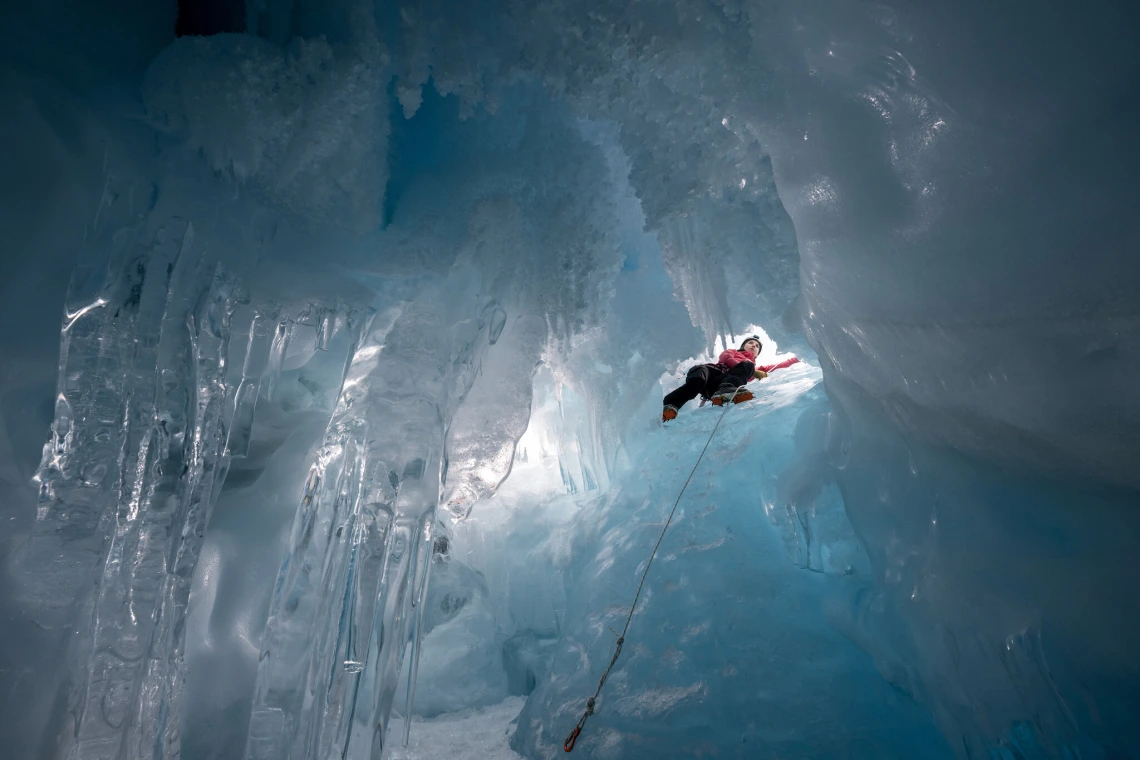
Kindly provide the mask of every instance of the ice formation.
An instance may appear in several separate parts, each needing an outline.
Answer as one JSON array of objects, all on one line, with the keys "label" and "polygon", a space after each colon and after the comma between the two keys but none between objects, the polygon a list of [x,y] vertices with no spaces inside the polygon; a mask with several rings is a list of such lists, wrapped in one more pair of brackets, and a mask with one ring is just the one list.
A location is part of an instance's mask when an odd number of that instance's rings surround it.
[{"label": "ice formation", "polygon": [[[1140,758],[1140,560],[1140,437],[1135,121],[1140,17],[1124,3],[745,2],[259,0],[93,3],[61,0],[0,11],[4,268],[0,349],[0,743],[6,757],[86,759],[554,757],[598,680],[666,512],[706,441],[710,444],[654,565],[627,644],[575,752],[587,757]],[[691,405],[661,428],[660,397],[688,366],[760,325],[768,353],[793,351],[807,360],[760,383],[757,401],[730,409],[710,442],[718,409]]]}]

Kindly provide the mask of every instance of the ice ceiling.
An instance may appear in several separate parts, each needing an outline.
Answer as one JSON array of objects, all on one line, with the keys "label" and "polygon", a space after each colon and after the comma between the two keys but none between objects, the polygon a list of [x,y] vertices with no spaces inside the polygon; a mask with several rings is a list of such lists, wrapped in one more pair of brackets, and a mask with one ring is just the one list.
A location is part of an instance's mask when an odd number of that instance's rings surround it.
[{"label": "ice ceiling", "polygon": [[1140,558],[1140,225],[1139,221],[1140,17],[1124,2],[613,1],[423,2],[272,0],[51,2],[0,8],[2,294],[0,352],[0,744],[12,758],[379,758],[397,738],[387,727],[419,680],[418,710],[435,715],[527,696],[510,743],[524,757],[553,757],[611,649],[613,626],[661,513],[710,428],[696,409],[670,430],[656,428],[660,394],[690,362],[755,325],[808,360],[718,439],[643,621],[645,633],[578,751],[588,756],[1140,758]]}]

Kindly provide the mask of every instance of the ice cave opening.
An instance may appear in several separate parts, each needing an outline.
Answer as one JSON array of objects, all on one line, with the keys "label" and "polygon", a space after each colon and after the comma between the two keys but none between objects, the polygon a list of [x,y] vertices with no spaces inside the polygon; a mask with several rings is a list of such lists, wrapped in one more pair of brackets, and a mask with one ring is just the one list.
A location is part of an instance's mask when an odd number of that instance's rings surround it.
[{"label": "ice cave opening", "polygon": [[[1140,12],[1124,2],[827,0],[416,0],[48,0],[0,6],[0,262],[0,711],[0,757],[52,760],[399,760],[556,757],[607,673],[572,753],[589,758],[1140,760],[1140,223],[1139,219]],[[748,335],[759,336],[758,366],[802,359],[751,383],[755,398],[721,406],[692,401],[663,423],[663,396]]]}]

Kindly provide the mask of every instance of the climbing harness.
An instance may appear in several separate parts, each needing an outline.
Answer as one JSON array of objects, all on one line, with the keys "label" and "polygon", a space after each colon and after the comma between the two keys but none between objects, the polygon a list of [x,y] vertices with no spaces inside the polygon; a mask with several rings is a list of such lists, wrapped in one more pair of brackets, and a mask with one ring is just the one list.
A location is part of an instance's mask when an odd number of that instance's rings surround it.
[{"label": "climbing harness", "polygon": [[[603,673],[594,694],[587,699],[585,710],[574,728],[564,741],[563,747],[565,752],[571,752],[588,718],[594,714],[596,701],[612,669],[620,656],[626,635],[637,606],[647,575],[657,552],[672,521],[679,503],[707,450],[729,407],[726,403],[704,446],[675,501],[659,537],[651,553],[639,583],[633,602],[621,633],[617,639],[614,653],[607,667]],[[742,388],[746,384],[740,384],[733,390],[733,397]]]}]

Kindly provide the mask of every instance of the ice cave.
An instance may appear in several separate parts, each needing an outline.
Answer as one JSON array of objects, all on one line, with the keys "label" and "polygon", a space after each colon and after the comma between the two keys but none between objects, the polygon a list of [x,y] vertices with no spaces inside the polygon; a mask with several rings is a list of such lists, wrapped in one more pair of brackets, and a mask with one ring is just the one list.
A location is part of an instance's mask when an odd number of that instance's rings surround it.
[{"label": "ice cave", "polygon": [[[712,760],[1140,760],[1140,6],[1117,0],[2,0],[0,33],[0,753],[0,760]],[[755,379],[721,397],[698,389],[740,366]],[[673,419],[663,398],[678,387],[695,389]]]}]

